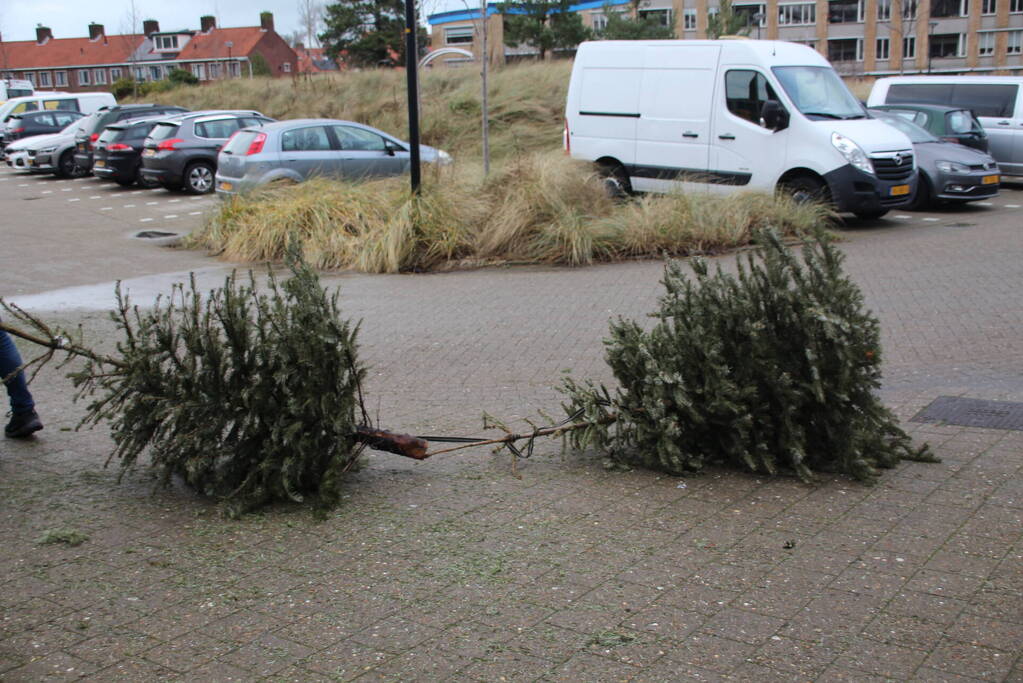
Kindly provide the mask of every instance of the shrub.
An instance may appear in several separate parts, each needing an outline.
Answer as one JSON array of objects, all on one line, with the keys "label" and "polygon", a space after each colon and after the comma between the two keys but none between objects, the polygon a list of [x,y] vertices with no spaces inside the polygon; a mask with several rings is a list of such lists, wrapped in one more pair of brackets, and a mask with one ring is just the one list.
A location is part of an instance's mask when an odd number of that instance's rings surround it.
[{"label": "shrub", "polygon": [[123,77],[116,80],[111,86],[111,92],[116,99],[120,100],[133,95],[140,84],[130,77]]},{"label": "shrub", "polygon": [[203,295],[193,280],[187,289],[179,284],[169,298],[157,300],[154,310],[142,312],[118,292],[118,311],[112,315],[121,333],[119,366],[113,372],[101,362],[89,360],[81,371],[72,375],[81,395],[101,394],[89,406],[83,425],[108,421],[116,448],[109,458],[119,460],[122,476],[147,449],[160,481],[167,484],[176,474],[198,492],[225,501],[232,515],[274,501],[301,501],[310,494],[321,508],[337,503],[342,476],[355,465],[359,451],[355,439],[359,382],[364,372],[356,359],[356,326],[339,318],[337,295],[327,296],[314,272],[293,254],[288,260],[293,276],[280,284],[271,274],[266,295],[258,293],[251,272],[247,285],[232,275],[222,287]]},{"label": "shrub", "polygon": [[677,260],[667,264],[656,322],[648,332],[634,321],[621,319],[612,323],[605,356],[620,386],[613,394],[602,386],[566,380],[567,412],[582,411],[590,426],[571,435],[574,447],[592,445],[606,450],[614,461],[658,469],[677,475],[700,470],[711,463],[744,468],[760,473],[792,472],[808,480],[814,471],[840,472],[871,481],[881,468],[891,468],[902,458],[928,459],[926,448],[914,452],[910,439],[875,395],[882,379],[879,322],[864,308],[861,292],[842,272],[843,255],[822,234],[802,250],[802,260],[785,248],[775,233],[763,232],[761,246],[740,262],[737,275],[710,270],[699,257],[691,262],[695,280]]},{"label": "shrub", "polygon": [[167,80],[177,85],[199,85],[199,79],[192,73],[183,69],[177,68],[172,68],[168,74]]}]

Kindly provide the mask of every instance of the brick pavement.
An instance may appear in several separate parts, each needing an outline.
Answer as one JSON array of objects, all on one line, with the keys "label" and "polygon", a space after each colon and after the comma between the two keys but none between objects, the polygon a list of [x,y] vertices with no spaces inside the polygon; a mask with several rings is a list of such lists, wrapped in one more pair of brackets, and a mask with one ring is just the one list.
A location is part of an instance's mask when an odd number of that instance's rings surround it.
[{"label": "brick pavement", "polygon": [[[1023,433],[905,422],[916,439],[929,441],[944,463],[900,465],[872,488],[835,476],[812,485],[727,471],[680,479],[641,471],[609,473],[592,454],[562,454],[549,442],[512,477],[506,457],[473,450],[418,464],[380,453],[351,480],[344,506],[323,523],[301,510],[279,508],[238,521],[223,520],[212,505],[181,489],[155,491],[144,472],[117,479],[103,464],[111,445],[104,431],[71,432],[82,410],[71,402],[69,383],[51,368],[34,385],[48,428],[33,442],[0,445],[0,679],[366,681],[1023,680]],[[601,343],[610,315],[640,317],[655,306],[660,265],[634,262],[581,269],[509,268],[424,276],[336,276],[347,312],[363,319],[363,356],[371,365],[368,400],[384,425],[413,432],[476,433],[481,410],[513,417],[556,406],[559,372],[606,380]],[[905,420],[940,394],[1023,401],[1022,235],[1013,214],[991,216],[965,229],[961,214],[930,224],[844,230],[848,267],[883,323],[887,401]],[[44,530],[72,526],[90,537],[78,547],[37,543]],[[64,312],[53,316],[83,323],[94,338],[109,327],[98,312]]]}]

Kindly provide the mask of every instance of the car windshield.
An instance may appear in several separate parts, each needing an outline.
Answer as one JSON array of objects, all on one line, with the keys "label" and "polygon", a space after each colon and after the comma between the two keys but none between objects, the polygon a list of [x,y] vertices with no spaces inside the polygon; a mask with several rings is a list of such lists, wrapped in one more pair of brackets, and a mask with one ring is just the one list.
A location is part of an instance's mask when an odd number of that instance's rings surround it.
[{"label": "car windshield", "polygon": [[921,127],[899,116],[880,112],[874,112],[876,118],[886,123],[907,135],[913,144],[922,143],[939,142],[939,139]]},{"label": "car windshield", "polygon": [[852,119],[865,118],[864,108],[849,91],[831,67],[821,66],[785,66],[772,69],[786,93],[800,112],[808,117],[819,120],[828,119]]}]

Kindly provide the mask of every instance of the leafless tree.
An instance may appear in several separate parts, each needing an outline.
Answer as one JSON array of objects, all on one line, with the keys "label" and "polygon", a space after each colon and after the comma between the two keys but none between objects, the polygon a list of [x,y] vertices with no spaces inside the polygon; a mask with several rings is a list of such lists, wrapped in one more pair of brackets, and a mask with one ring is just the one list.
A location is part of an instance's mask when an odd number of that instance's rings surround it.
[{"label": "leafless tree", "polygon": [[128,0],[127,6],[121,24],[120,32],[122,41],[130,52],[128,56],[129,68],[128,76],[132,82],[132,91],[133,97],[138,98],[138,82],[135,65],[137,52],[139,45],[133,36],[142,34],[141,21],[141,15],[136,0]]},{"label": "leafless tree", "polygon": [[298,7],[300,26],[304,30],[306,38],[305,43],[306,47],[319,46],[317,35],[319,26],[322,20],[324,8],[322,3],[317,0],[298,0]]}]

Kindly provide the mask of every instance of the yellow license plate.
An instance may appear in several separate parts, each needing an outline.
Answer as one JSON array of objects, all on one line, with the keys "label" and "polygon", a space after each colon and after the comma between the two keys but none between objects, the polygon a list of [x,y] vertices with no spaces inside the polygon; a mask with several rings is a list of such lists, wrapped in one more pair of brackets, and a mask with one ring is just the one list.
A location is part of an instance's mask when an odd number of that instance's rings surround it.
[{"label": "yellow license plate", "polygon": [[35,159],[31,158],[27,161],[28,165],[35,165],[36,161]]},{"label": "yellow license plate", "polygon": [[221,182],[220,185],[220,189],[226,191],[231,191],[233,188],[233,184],[229,182]]},{"label": "yellow license plate", "polygon": [[156,155],[156,151],[153,149],[145,149],[142,156],[151,157]]},{"label": "yellow license plate", "polygon": [[996,174],[997,175],[992,175],[984,176],[982,180],[982,184],[994,184],[999,183],[1000,176]]},{"label": "yellow license plate", "polygon": [[98,167],[105,167],[105,161],[101,160],[97,160],[96,162],[95,160],[95,166]]},{"label": "yellow license plate", "polygon": [[897,196],[908,195],[910,192],[910,185],[899,185],[897,186],[893,186],[890,190],[890,196]]}]

